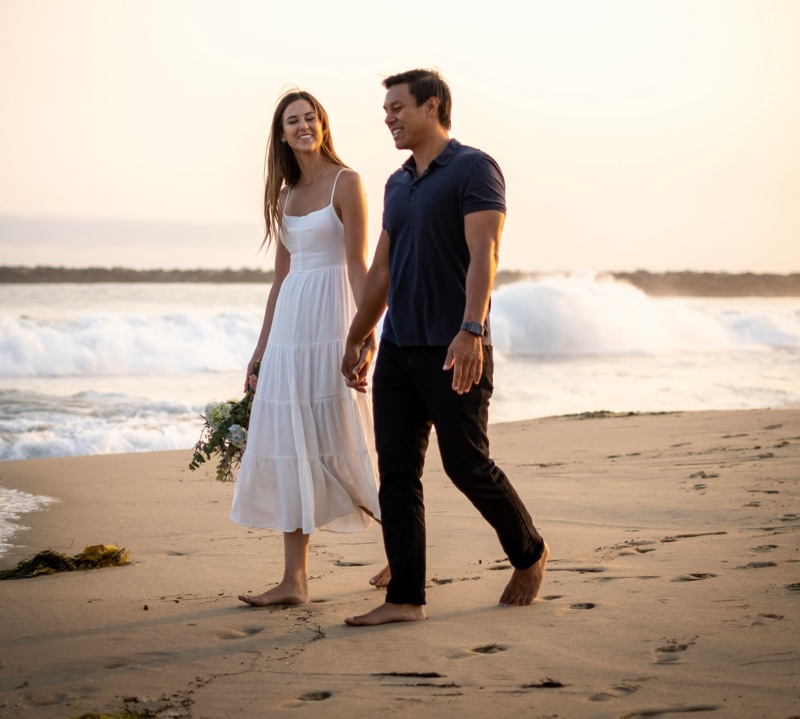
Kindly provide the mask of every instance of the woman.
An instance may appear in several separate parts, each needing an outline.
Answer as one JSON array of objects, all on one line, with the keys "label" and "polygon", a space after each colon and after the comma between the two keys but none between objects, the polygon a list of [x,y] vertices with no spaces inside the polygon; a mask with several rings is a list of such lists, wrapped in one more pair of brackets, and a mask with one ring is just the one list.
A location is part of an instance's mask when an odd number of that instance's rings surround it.
[{"label": "woman", "polygon": [[[264,213],[266,224],[265,244],[276,243],[275,276],[267,302],[262,329],[247,370],[245,385],[256,387],[246,446],[233,496],[232,519],[247,526],[276,528],[284,531],[285,572],[280,584],[259,595],[239,595],[240,600],[253,606],[308,603],[308,541],[315,528],[346,532],[363,530],[380,517],[375,471],[369,449],[372,445],[371,409],[365,395],[346,386],[339,372],[344,343],[367,270],[367,213],[365,196],[359,175],[345,166],[334,151],[327,113],[310,93],[293,90],[280,98],[274,114],[268,144]],[[388,583],[388,567],[369,582],[380,588]],[[254,377],[254,362],[261,360],[260,379]]]}]

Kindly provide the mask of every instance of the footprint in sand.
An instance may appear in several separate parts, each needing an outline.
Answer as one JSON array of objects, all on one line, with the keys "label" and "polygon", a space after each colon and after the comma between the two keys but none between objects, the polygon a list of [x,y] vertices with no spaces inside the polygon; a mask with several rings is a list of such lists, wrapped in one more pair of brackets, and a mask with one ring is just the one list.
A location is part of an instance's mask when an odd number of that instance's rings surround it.
[{"label": "footprint in sand", "polygon": [[687,651],[689,647],[693,645],[695,640],[684,643],[680,643],[676,640],[670,640],[667,644],[655,650],[655,663],[659,664],[672,663],[677,662],[680,654]]},{"label": "footprint in sand", "polygon": [[762,561],[760,562],[751,562],[738,568],[742,569],[759,569],[777,566],[777,563],[772,561]]},{"label": "footprint in sand", "polygon": [[307,693],[298,697],[302,701],[321,701],[329,698],[333,696],[332,692],[326,691],[316,691]]},{"label": "footprint in sand", "polygon": [[775,614],[760,614],[755,617],[751,623],[751,626],[759,626],[778,621],[782,620],[785,618],[783,615]]},{"label": "footprint in sand", "polygon": [[[641,540],[629,540],[619,544],[614,545],[608,548],[608,551],[617,553],[616,556],[630,556],[638,554],[645,554],[656,550],[657,541],[643,539]],[[595,551],[605,551],[605,548],[599,548]]]},{"label": "footprint in sand", "polygon": [[597,606],[595,603],[587,602],[582,603],[575,603],[570,605],[570,609],[581,609],[586,610],[595,608]]},{"label": "footprint in sand", "polygon": [[726,535],[728,531],[716,531],[712,532],[690,533],[664,537],[659,541],[662,543],[670,543],[675,542],[680,539],[684,539],[720,535]]},{"label": "footprint in sand", "polygon": [[509,648],[503,645],[495,644],[490,644],[472,648],[470,651],[481,654],[492,654],[501,652],[505,651]]},{"label": "footprint in sand", "polygon": [[714,578],[718,575],[711,573],[692,573],[688,574],[680,575],[669,581],[676,582],[690,582],[703,580],[711,578]]},{"label": "footprint in sand", "polygon": [[252,627],[250,628],[230,630],[221,634],[217,635],[217,638],[229,640],[232,639],[240,639],[249,637],[264,631],[264,627]]},{"label": "footprint in sand", "polygon": [[766,545],[760,545],[756,547],[751,548],[751,551],[762,553],[769,552],[779,547],[777,546],[779,545],[769,544]]},{"label": "footprint in sand", "polygon": [[653,717],[659,717],[672,714],[683,714],[718,711],[721,707],[713,705],[696,705],[694,706],[675,706],[660,708],[650,708],[639,710],[624,715],[619,719],[649,719]]},{"label": "footprint in sand", "polygon": [[435,577],[431,579],[431,583],[438,586],[449,584],[456,582],[465,581],[473,581],[482,579],[478,576],[471,577],[451,578],[437,578]]},{"label": "footprint in sand", "polygon": [[116,657],[109,657],[106,661],[103,666],[108,669],[116,669],[124,667],[129,665],[135,663],[136,660],[132,659]]},{"label": "footprint in sand", "polygon": [[521,685],[523,689],[539,689],[564,688],[566,685],[557,680],[552,679],[548,677],[546,677],[539,682]]},{"label": "footprint in sand", "polygon": [[367,566],[365,563],[340,560],[335,560],[334,563],[335,566],[344,567],[360,567]]},{"label": "footprint in sand", "polygon": [[608,701],[630,695],[642,687],[637,685],[627,684],[623,684],[611,687],[605,691],[589,696],[589,701],[598,702]]},{"label": "footprint in sand", "polygon": [[632,575],[630,576],[610,576],[602,577],[592,581],[604,582],[608,582],[624,580],[645,580],[658,579],[662,578],[658,575]]}]

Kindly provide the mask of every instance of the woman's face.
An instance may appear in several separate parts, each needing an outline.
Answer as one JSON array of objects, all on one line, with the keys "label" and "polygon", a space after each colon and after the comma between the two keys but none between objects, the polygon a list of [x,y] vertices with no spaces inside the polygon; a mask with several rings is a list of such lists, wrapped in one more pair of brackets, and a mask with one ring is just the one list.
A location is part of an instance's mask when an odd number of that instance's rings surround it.
[{"label": "woman's face", "polygon": [[290,104],[283,113],[282,122],[282,140],[286,141],[290,148],[296,152],[310,152],[317,151],[322,145],[322,128],[312,104],[304,99],[298,99]]}]

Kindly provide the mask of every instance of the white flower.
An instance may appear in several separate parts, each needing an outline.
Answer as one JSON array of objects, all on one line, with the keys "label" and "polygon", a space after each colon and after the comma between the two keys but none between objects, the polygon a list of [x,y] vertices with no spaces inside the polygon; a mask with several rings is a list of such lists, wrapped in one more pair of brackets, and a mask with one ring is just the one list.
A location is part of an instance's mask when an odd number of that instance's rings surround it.
[{"label": "white flower", "polygon": [[229,427],[228,441],[241,450],[245,449],[247,438],[247,430],[239,425],[238,424],[234,424]]},{"label": "white flower", "polygon": [[205,412],[205,416],[212,429],[216,429],[230,417],[231,402],[210,402],[206,405]]}]

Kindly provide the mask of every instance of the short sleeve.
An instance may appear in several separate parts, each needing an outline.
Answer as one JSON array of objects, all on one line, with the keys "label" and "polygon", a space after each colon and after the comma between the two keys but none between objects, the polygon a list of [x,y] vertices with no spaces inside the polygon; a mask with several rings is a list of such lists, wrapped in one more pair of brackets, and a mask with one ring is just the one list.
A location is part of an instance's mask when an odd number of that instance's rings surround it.
[{"label": "short sleeve", "polygon": [[479,211],[490,210],[496,210],[506,214],[505,183],[501,169],[494,159],[484,153],[480,154],[468,173],[462,206],[464,215]]}]

